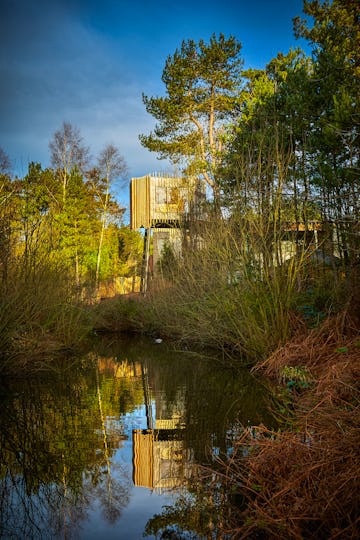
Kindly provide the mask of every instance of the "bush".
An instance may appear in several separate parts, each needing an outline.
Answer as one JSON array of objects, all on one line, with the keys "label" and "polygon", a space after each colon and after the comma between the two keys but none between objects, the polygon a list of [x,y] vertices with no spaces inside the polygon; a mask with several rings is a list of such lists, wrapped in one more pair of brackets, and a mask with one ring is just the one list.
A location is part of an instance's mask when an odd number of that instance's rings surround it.
[{"label": "bush", "polygon": [[183,254],[174,260],[174,254],[166,259],[166,273],[163,287],[158,287],[147,295],[147,301],[152,304],[154,317],[161,322],[164,333],[180,337],[185,340],[202,343],[220,348],[230,348],[253,360],[265,357],[287,339],[291,332],[292,321],[296,316],[294,306],[302,260],[283,265],[274,263],[273,246],[266,243],[259,235],[257,229],[253,230],[250,223],[234,218],[230,221],[219,219],[215,222],[209,223],[201,228],[201,235],[193,233],[194,240],[190,243],[188,238],[185,234]]},{"label": "bush", "polygon": [[19,269],[13,270],[11,277],[2,287],[0,295],[0,346],[1,358],[0,371],[16,371],[21,364],[23,369],[30,370],[41,367],[37,360],[41,358],[50,357],[52,353],[74,349],[87,336],[90,329],[90,321],[77,298],[76,292],[72,288],[66,273],[60,268],[51,268],[47,265],[37,266],[36,271],[25,272]]}]

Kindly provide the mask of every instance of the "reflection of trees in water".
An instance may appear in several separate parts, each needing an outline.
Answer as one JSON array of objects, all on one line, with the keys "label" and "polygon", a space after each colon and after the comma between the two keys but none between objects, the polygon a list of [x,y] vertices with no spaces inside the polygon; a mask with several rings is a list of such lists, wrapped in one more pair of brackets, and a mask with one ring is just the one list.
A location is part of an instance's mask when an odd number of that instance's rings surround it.
[{"label": "reflection of trees in water", "polygon": [[[160,401],[156,405],[157,412],[161,407],[165,414],[181,414],[183,423],[186,428],[184,432],[184,443],[192,452],[194,459],[197,463],[207,463],[211,461],[213,452],[220,453],[226,453],[232,444],[232,429],[240,423],[244,425],[266,422],[266,394],[263,387],[246,371],[236,372],[226,369],[222,369],[214,360],[183,354],[176,363],[176,370],[173,362],[169,362],[168,357],[158,357],[147,361],[149,382],[150,386],[154,391],[155,400]],[[269,414],[267,420],[272,421]]]},{"label": "reflection of trees in water", "polygon": [[67,484],[65,479],[63,484],[41,484],[36,493],[29,494],[27,489],[26,478],[20,475],[13,475],[11,471],[2,479],[0,490],[0,511],[1,515],[0,538],[36,539],[61,537],[66,538],[76,537],[82,522],[86,519],[94,501],[98,501],[102,510],[102,514],[107,523],[114,524],[120,518],[122,509],[128,504],[131,486],[129,474],[118,466],[114,466],[112,471],[111,484],[111,496],[109,496],[109,489],[108,478],[99,480],[95,486],[91,481],[85,480],[80,492],[73,491],[72,486]]},{"label": "reflection of trees in water", "polygon": [[106,522],[113,525],[120,519],[123,509],[128,505],[130,498],[130,493],[132,486],[129,471],[125,469],[118,464],[112,464],[111,469],[111,474],[102,470],[101,478],[96,485],[89,483],[84,484],[84,488],[89,494],[90,501],[97,500],[100,506],[102,515]]},{"label": "reflection of trees in water", "polygon": [[[181,475],[188,481],[192,475],[193,486],[189,489],[198,498],[183,519],[195,520],[206,514],[206,508],[196,506],[203,496],[198,497],[201,482],[197,476],[196,464],[210,461],[212,450],[226,451],[231,441],[231,430],[241,420],[259,423],[262,399],[261,391],[248,374],[236,375],[226,370],[221,370],[214,362],[183,354],[177,355],[166,349],[137,340],[137,345],[115,344],[107,350],[101,346],[81,360],[77,369],[75,361],[70,372],[62,370],[42,379],[10,383],[3,393],[0,414],[0,537],[25,539],[75,536],[83,521],[91,517],[91,509],[100,507],[104,519],[112,525],[119,519],[123,508],[128,504],[132,485],[129,468],[113,457],[126,438],[125,423],[127,415],[138,411],[145,403],[149,413],[154,409],[155,457],[161,459],[154,469],[163,485],[176,485],[177,477],[171,483],[167,477]],[[170,518],[175,519],[176,509]]]},{"label": "reflection of trees in water", "polygon": [[66,538],[74,535],[75,531],[74,526],[86,517],[85,510],[86,498],[68,490],[66,494],[64,486],[54,484],[50,485],[45,484],[39,486],[38,490],[30,495],[27,491],[26,478],[20,475],[13,475],[11,469],[1,482],[0,495],[1,530],[0,537],[22,539],[39,539],[60,536]]},{"label": "reflection of trees in water", "polygon": [[52,380],[34,381],[23,381],[15,385],[12,393],[7,390],[0,416],[0,514],[0,537],[29,539],[34,538],[46,538],[60,536],[66,538],[73,536],[95,501],[100,502],[104,518],[113,523],[120,517],[121,509],[128,504],[131,486],[130,473],[126,468],[118,465],[110,470],[109,464],[115,449],[122,445],[125,436],[119,423],[116,427],[108,426],[99,406],[99,394],[104,394],[101,404],[106,411],[114,414],[114,405],[107,401],[114,393],[107,388],[102,393],[100,381],[96,387],[93,369],[86,376],[52,375]]},{"label": "reflection of trees in water", "polygon": [[214,473],[208,474],[200,473],[198,477],[194,476],[189,484],[187,493],[183,493],[172,505],[165,506],[160,514],[156,514],[148,520],[145,528],[144,535],[152,535],[159,539],[190,540],[188,539],[206,540],[222,540],[224,537],[220,527],[222,521],[229,509],[226,503],[226,498],[220,484],[214,482]]},{"label": "reflection of trees in water", "polygon": [[[212,462],[214,453],[224,454],[230,451],[235,436],[241,425],[256,424],[262,421],[266,421],[264,388],[245,370],[240,373],[219,367],[216,359],[184,353],[175,353],[166,348],[138,339],[136,345],[132,340],[129,347],[122,343],[122,356],[119,355],[119,345],[108,354],[119,357],[112,368],[115,374],[121,369],[138,380],[141,375],[143,396],[136,394],[137,402],[144,403],[147,416],[147,428],[154,431],[154,440],[158,438],[158,428],[163,429],[165,440],[169,429],[179,429],[178,434],[181,438],[181,455],[183,461],[192,461],[185,466],[188,479],[190,470],[196,470],[196,465]],[[128,393],[124,392],[120,399],[122,413],[124,404],[130,404],[132,392],[128,388]],[[140,456],[147,446],[138,444],[136,454]],[[155,453],[152,460],[147,459],[148,463],[152,462],[156,468]],[[156,416],[149,422],[153,407]],[[141,478],[146,478],[146,474],[141,470]],[[127,360],[124,366],[124,356]]]},{"label": "reflection of trees in water", "polygon": [[[102,507],[103,516],[109,523],[114,524],[119,518],[121,514],[121,509],[128,504],[129,500],[130,481],[128,478],[126,484],[117,482],[111,472],[111,459],[112,455],[110,445],[110,441],[107,428],[107,424],[103,408],[103,400],[101,388],[99,380],[99,366],[96,367],[96,388],[98,401],[104,452],[103,457],[103,465],[107,466],[103,471],[105,475],[104,481],[97,486],[97,495]],[[119,471],[119,466],[116,467]]]},{"label": "reflection of trees in water", "polygon": [[[192,463],[187,463],[187,471],[192,473],[186,475],[187,492],[177,499],[175,504],[165,507],[163,511],[149,519],[144,533],[162,538],[173,538],[178,540],[192,538],[222,538],[221,525],[222,518],[226,520],[228,511],[227,496],[215,472],[214,454],[228,454],[238,433],[244,425],[273,421],[271,414],[266,414],[266,390],[245,370],[241,373],[219,368],[215,362],[185,355],[178,357],[178,362],[169,361],[169,354],[167,350],[164,355],[158,354],[152,358],[149,353],[144,361],[147,384],[154,402],[156,415],[155,424],[160,425],[159,418],[177,418],[185,429],[179,431],[182,441],[182,456],[188,456]],[[207,475],[198,464],[210,464],[211,470]]]}]

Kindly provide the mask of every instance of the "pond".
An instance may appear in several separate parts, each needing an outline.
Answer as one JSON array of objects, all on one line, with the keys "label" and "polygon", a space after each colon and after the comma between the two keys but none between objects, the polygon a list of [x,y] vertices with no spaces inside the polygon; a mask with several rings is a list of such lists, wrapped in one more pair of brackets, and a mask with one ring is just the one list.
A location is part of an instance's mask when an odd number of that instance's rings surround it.
[{"label": "pond", "polygon": [[[199,466],[212,464],[216,455],[230,454],[235,435],[243,425],[272,422],[266,410],[267,391],[246,369],[240,372],[228,369],[212,357],[186,352],[174,352],[164,344],[141,338],[125,338],[120,341],[99,340],[88,353],[77,359],[61,359],[47,371],[34,377],[1,381],[0,436],[1,440],[0,487],[0,538],[17,539],[52,539],[63,538],[132,540],[144,538],[153,538],[164,508],[176,507],[183,498],[191,495],[189,486],[199,481]],[[191,523],[185,524],[183,528],[190,530],[188,538],[203,538],[199,531],[191,533]]]}]

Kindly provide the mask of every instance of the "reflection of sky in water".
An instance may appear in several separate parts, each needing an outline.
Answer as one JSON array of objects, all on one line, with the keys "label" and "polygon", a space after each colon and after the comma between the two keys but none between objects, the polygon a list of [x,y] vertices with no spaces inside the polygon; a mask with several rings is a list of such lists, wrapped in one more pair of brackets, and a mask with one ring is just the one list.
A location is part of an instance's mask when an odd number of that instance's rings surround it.
[{"label": "reflection of sky in water", "polygon": [[[103,520],[100,509],[89,512],[89,516],[90,522],[82,525],[81,537],[87,540],[128,540],[132,539],[141,540],[147,519],[157,513],[161,513],[162,505],[171,504],[173,497],[169,494],[157,494],[145,488],[137,487],[132,486],[131,497],[128,506],[123,510],[120,521],[112,527]],[[153,538],[149,536],[145,538]]]},{"label": "reflection of sky in water", "polygon": [[[96,540],[100,539],[107,540],[118,540],[141,539],[148,518],[161,512],[163,506],[172,503],[176,497],[175,491],[162,493],[143,487],[136,486],[131,482],[130,500],[128,504],[122,511],[120,521],[111,526],[104,521],[101,508],[96,503],[88,514],[88,522],[81,524],[81,537],[87,540]],[[125,468],[131,479],[133,468],[132,460],[133,454],[133,430],[147,430],[146,406],[142,404],[132,412],[122,415],[118,425],[123,427],[123,432],[126,438],[122,443],[120,448],[116,450],[111,459],[112,467],[112,477],[116,480],[118,466],[123,472]],[[155,403],[153,400],[151,404],[153,417],[156,417]],[[110,422],[112,429],[116,423],[112,418]]]},{"label": "reflection of sky in water", "polygon": [[[0,409],[1,462],[0,493],[0,517],[8,528],[8,534],[0,534],[0,538],[15,538],[19,540],[61,538],[136,540],[141,539],[148,520],[162,511],[162,506],[171,504],[183,489],[183,482],[191,476],[193,467],[211,458],[211,448],[216,455],[230,451],[232,435],[239,431],[242,422],[261,421],[262,389],[248,373],[237,376],[208,362],[194,361],[183,355],[167,354],[162,347],[153,352],[142,345],[140,350],[146,359],[138,352],[134,361],[124,354],[92,354],[88,369],[75,376],[73,372],[42,379],[15,382],[12,391],[6,388],[6,406]],[[34,522],[40,526],[37,531]]]},{"label": "reflection of sky in water", "polygon": [[[124,423],[125,427],[125,433],[131,437],[132,429],[147,429],[147,425],[146,412],[145,405],[141,405],[135,409],[132,413],[128,413],[124,415],[122,415],[122,419]],[[154,418],[155,416],[155,404],[152,400],[151,406],[152,404],[152,410]]]}]

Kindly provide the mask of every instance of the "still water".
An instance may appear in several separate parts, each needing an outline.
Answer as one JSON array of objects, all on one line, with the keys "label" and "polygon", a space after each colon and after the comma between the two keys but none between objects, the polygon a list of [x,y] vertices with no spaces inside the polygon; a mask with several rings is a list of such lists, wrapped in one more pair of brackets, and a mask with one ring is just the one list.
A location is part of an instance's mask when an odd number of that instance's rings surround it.
[{"label": "still water", "polygon": [[[136,540],[143,538],[153,538],[154,527],[150,526],[165,509],[189,494],[189,485],[196,480],[200,466],[212,463],[216,455],[229,454],[237,431],[244,425],[270,422],[266,412],[266,390],[245,370],[239,373],[227,369],[209,356],[171,351],[166,345],[136,338],[122,341],[101,341],[80,359],[61,360],[51,371],[29,378],[1,382],[0,439],[0,539],[55,539],[60,538]],[[187,524],[188,538],[203,538],[199,531],[194,532]]]}]

